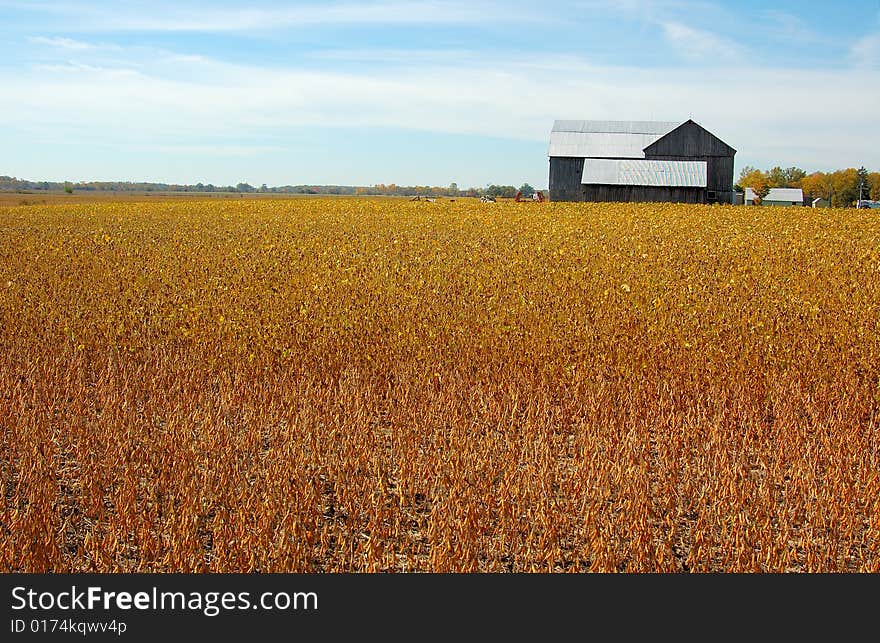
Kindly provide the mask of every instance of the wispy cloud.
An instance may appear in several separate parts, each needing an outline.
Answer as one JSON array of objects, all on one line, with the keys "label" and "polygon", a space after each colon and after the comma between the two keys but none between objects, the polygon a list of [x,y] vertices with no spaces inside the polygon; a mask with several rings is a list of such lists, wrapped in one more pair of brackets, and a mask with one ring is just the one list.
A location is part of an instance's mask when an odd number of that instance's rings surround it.
[{"label": "wispy cloud", "polygon": [[663,29],[664,35],[669,43],[685,57],[695,60],[707,60],[728,62],[732,63],[742,61],[746,56],[746,48],[727,38],[674,21],[663,21],[659,23]]},{"label": "wispy cloud", "polygon": [[33,44],[46,46],[57,49],[77,51],[84,51],[97,49],[99,45],[63,37],[47,37],[39,36],[37,37],[31,37],[27,40]]},{"label": "wispy cloud", "polygon": [[857,65],[861,67],[877,68],[880,67],[880,32],[876,32],[863,37],[854,43],[850,49],[850,59]]},{"label": "wispy cloud", "polygon": [[[372,48],[345,48],[341,49],[334,49],[318,50],[307,54],[308,59],[350,62],[359,62],[399,64],[411,65],[415,62],[442,63],[457,64],[464,60],[471,61],[477,56],[477,52],[473,50],[461,49],[452,50],[446,49],[414,49]],[[487,57],[493,54],[482,51],[482,55]]]},{"label": "wispy cloud", "polygon": [[[280,172],[278,158],[308,158],[308,172],[325,149],[321,137],[363,141],[364,156],[384,144],[381,132],[394,132],[404,142],[426,136],[464,142],[460,157],[473,156],[471,146],[497,147],[495,143],[534,146],[538,178],[547,171],[541,152],[554,118],[683,120],[692,117],[739,150],[739,163],[801,165],[807,169],[862,164],[880,168],[880,32],[850,44],[840,36],[832,48],[825,40],[781,50],[764,45],[764,31],[742,31],[752,18],[713,2],[573,1],[548,7],[424,0],[413,5],[397,0],[244,7],[240,0],[207,5],[207,0],[173,4],[169,0],[118,2],[113,13],[97,2],[38,4],[20,3],[24,18],[0,26],[0,35],[18,30],[16,37],[8,39],[7,64],[0,64],[0,119],[17,136],[16,164],[33,150],[33,167],[44,167],[55,143],[29,148],[29,140],[83,141],[84,149],[118,150],[117,161],[131,166],[161,168],[164,173],[191,171],[217,157],[249,156],[255,160],[224,165],[237,171],[242,166]],[[797,19],[778,11],[753,16],[761,28],[791,41],[815,36]],[[460,158],[458,149],[449,151],[450,166],[513,163],[508,157],[479,163]],[[104,173],[117,167],[101,153],[92,153],[93,172]],[[858,101],[839,100],[855,87],[862,93]],[[614,37],[629,37],[633,56]],[[804,52],[824,64],[802,63]],[[578,47],[589,35],[595,46]],[[61,173],[72,161],[56,161]],[[301,26],[328,25],[327,29],[300,29]],[[324,163],[340,173],[338,161]]]},{"label": "wispy cloud", "polygon": [[67,16],[69,30],[148,32],[233,32],[266,31],[301,26],[330,25],[389,25],[426,24],[433,25],[482,24],[490,14],[493,22],[519,21],[530,15],[533,20],[541,16],[523,8],[513,12],[505,11],[503,4],[491,5],[449,0],[423,0],[415,2],[405,2],[398,0],[381,0],[377,2],[316,3],[291,7],[245,5],[240,7],[161,3],[150,11],[126,11],[124,5],[107,12],[106,7],[86,5],[77,7],[75,11],[62,4],[41,5],[33,9],[52,15]]},{"label": "wispy cloud", "polygon": [[[846,161],[844,123],[858,123],[861,131],[878,131],[880,122],[874,105],[880,104],[880,74],[837,71],[819,72],[736,66],[693,70],[684,75],[672,69],[597,66],[577,57],[484,62],[477,53],[465,65],[428,64],[418,57],[389,76],[382,67],[343,72],[291,68],[273,69],[229,64],[203,57],[170,59],[165,66],[119,69],[72,62],[43,68],[44,74],[0,76],[0,81],[17,100],[0,102],[0,120],[42,128],[89,132],[97,139],[196,149],[195,138],[210,138],[223,147],[230,133],[257,139],[281,137],[299,128],[395,128],[543,141],[554,118],[575,117],[675,120],[693,117],[751,158],[778,153],[773,144],[801,140],[805,128],[811,131],[810,144],[817,150],[815,158],[800,158],[789,161],[823,166]],[[864,87],[865,97],[856,103],[837,99],[858,81]],[[510,88],[529,86],[528,95],[511,96]],[[718,77],[725,78],[723,100],[718,97]],[[754,100],[754,87],[761,87],[761,101]],[[534,64],[545,71],[534,75]]]},{"label": "wispy cloud", "polygon": [[800,17],[785,11],[774,9],[768,9],[763,12],[763,19],[756,22],[760,27],[777,39],[781,38],[800,43],[806,43],[825,42],[830,40],[813,29]]},{"label": "wispy cloud", "polygon": [[109,67],[94,65],[90,65],[72,60],[65,63],[55,64],[43,64],[41,63],[33,65],[33,70],[50,73],[77,74],[88,74],[92,75],[99,74],[105,77],[137,76],[141,73],[134,69],[123,68],[119,67]]},{"label": "wispy cloud", "polygon": [[244,145],[222,144],[203,144],[199,145],[187,144],[172,144],[170,145],[144,145],[134,146],[136,150],[152,152],[158,152],[185,156],[194,154],[217,155],[235,157],[252,157],[261,155],[266,153],[283,151],[284,147],[271,145]]},{"label": "wispy cloud", "polygon": [[[729,13],[727,9],[714,2],[698,0],[583,0],[578,4],[585,9],[619,15],[628,20],[659,29],[668,44],[683,57],[691,62],[703,61],[739,63],[746,59],[750,53],[747,47],[731,37],[719,35],[713,28],[717,24],[736,25],[736,16]],[[778,12],[780,21],[784,17],[782,12]],[[793,20],[787,29],[794,29]]]}]

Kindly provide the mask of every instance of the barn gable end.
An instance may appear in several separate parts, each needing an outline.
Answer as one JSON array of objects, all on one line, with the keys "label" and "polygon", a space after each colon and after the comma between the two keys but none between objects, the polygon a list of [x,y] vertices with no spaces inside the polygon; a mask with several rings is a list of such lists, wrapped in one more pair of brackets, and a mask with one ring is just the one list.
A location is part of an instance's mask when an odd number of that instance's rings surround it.
[{"label": "barn gable end", "polygon": [[646,158],[675,156],[688,158],[717,156],[726,157],[735,155],[736,150],[692,120],[688,120],[646,147],[644,150]]}]

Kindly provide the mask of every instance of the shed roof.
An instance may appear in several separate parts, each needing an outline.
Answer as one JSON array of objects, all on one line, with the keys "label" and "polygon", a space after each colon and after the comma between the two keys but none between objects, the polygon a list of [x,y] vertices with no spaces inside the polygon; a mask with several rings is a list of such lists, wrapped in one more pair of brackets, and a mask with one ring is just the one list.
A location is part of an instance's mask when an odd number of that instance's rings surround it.
[{"label": "shed roof", "polygon": [[551,131],[548,155],[552,157],[637,158],[645,158],[644,149],[680,125],[676,122],[642,121],[556,120]]},{"label": "shed roof", "polygon": [[617,160],[609,159],[595,159],[587,158],[584,163],[582,178],[582,184],[622,185],[668,187],[707,187],[707,163],[703,161],[677,161],[634,159]]},{"label": "shed roof", "polygon": [[803,193],[801,188],[771,188],[762,201],[769,201],[792,202],[803,203]]},{"label": "shed roof", "polygon": [[[762,200],[763,203],[770,201],[774,202],[803,203],[803,194],[802,189],[796,188],[771,188],[766,196]],[[757,195],[752,188],[746,187],[744,191],[744,199],[747,203],[757,198]]]}]

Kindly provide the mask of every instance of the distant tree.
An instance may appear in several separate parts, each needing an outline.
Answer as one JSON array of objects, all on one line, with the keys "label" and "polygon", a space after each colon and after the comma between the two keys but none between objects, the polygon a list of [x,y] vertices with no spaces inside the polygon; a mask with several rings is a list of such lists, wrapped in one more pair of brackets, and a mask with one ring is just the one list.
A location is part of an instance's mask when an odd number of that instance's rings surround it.
[{"label": "distant tree", "polygon": [[859,171],[853,168],[842,170],[838,170],[831,174],[831,181],[833,189],[832,207],[850,207],[854,205],[858,197],[858,187],[860,178]]},{"label": "distant tree", "polygon": [[69,182],[65,182],[64,187],[64,192],[68,194],[72,194],[73,192],[73,187]]},{"label": "distant tree", "polygon": [[247,183],[240,183],[236,185],[235,191],[246,193],[248,192],[252,192],[256,189]]},{"label": "distant tree", "polygon": [[[759,201],[766,197],[769,191],[770,187],[767,175],[761,171],[747,166],[740,175],[739,184],[743,189],[747,188],[751,188],[757,196]],[[746,169],[751,170],[745,174]]]},{"label": "distant tree", "polygon": [[868,181],[870,199],[875,200],[880,200],[880,172],[873,172],[868,174],[867,183]]},{"label": "distant tree", "polygon": [[865,198],[869,198],[870,188],[869,177],[869,173],[865,167],[861,166],[858,170],[858,177],[859,187],[864,186],[865,190],[859,190],[857,194],[857,199]]},{"label": "distant tree", "polygon": [[485,191],[486,195],[495,197],[514,198],[517,191],[514,186],[505,186],[490,184]]},{"label": "distant tree", "polygon": [[806,172],[800,168],[794,167],[789,167],[783,171],[784,187],[797,188],[801,187],[801,182],[806,176]]},{"label": "distant tree", "polygon": [[801,187],[800,183],[806,175],[806,172],[796,167],[791,167],[783,169],[777,165],[766,173],[769,186],[772,188],[778,187],[793,188]]},{"label": "distant tree", "polygon": [[805,195],[815,198],[824,198],[830,202],[832,191],[832,184],[829,176],[823,172],[815,172],[802,179],[801,183],[801,187]]},{"label": "distant tree", "polygon": [[766,173],[767,183],[770,188],[785,187],[785,174],[783,169],[779,166],[775,166]]},{"label": "distant tree", "polygon": [[535,193],[535,189],[528,183],[524,183],[519,189],[519,190],[524,198],[531,198],[534,193]]},{"label": "distant tree", "polygon": [[458,196],[459,194],[459,188],[456,182],[453,182],[449,184],[447,191],[450,197],[451,196]]},{"label": "distant tree", "polygon": [[757,170],[754,166],[746,165],[741,170],[739,180],[737,183],[737,186],[742,187],[742,180]]}]

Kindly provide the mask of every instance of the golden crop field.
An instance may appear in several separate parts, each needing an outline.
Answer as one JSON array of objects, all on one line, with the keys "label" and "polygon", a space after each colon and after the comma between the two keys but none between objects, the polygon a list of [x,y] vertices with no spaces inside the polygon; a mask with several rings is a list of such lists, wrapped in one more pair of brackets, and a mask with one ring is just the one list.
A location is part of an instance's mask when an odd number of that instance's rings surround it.
[{"label": "golden crop field", "polygon": [[0,477],[0,571],[368,572],[383,571],[880,571],[880,219],[875,211],[613,204],[415,203],[401,200],[309,199],[43,205],[0,208]]}]

